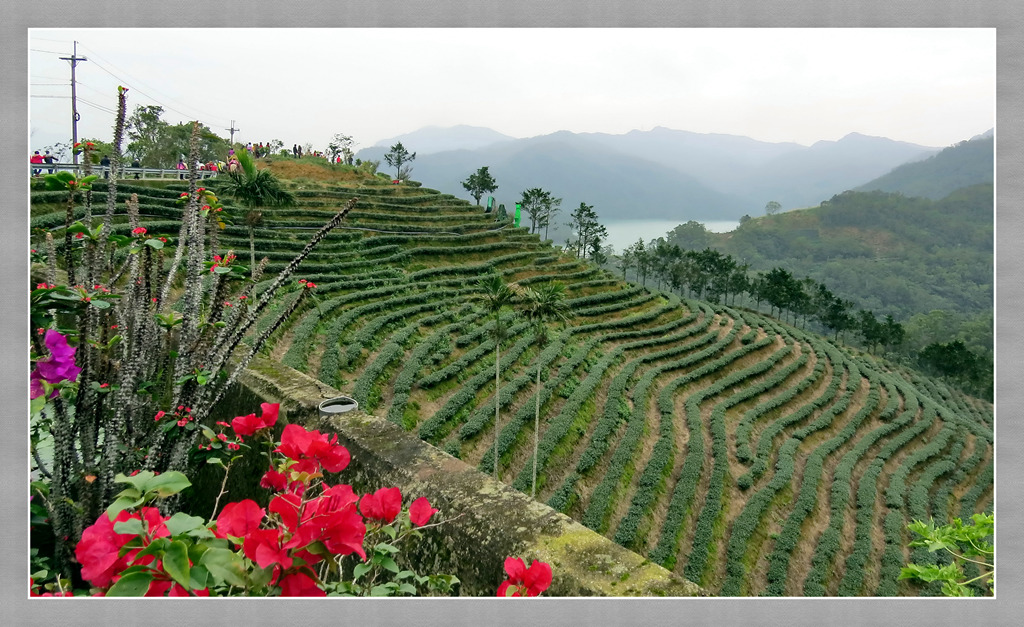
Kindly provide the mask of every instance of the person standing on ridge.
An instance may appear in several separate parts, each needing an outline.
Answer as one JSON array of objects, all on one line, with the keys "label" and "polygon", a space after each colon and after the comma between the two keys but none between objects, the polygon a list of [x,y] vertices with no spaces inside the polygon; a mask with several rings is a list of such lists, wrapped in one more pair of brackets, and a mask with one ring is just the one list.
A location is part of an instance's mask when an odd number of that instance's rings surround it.
[{"label": "person standing on ridge", "polygon": [[[39,164],[43,163],[43,159],[39,152],[40,151],[35,151],[33,155],[30,158],[30,164]],[[40,168],[32,168],[32,176],[38,176],[42,170]]]},{"label": "person standing on ridge", "polygon": [[107,155],[103,155],[100,161],[100,165],[102,166],[103,170],[104,178],[109,178],[109,172],[110,160]]}]

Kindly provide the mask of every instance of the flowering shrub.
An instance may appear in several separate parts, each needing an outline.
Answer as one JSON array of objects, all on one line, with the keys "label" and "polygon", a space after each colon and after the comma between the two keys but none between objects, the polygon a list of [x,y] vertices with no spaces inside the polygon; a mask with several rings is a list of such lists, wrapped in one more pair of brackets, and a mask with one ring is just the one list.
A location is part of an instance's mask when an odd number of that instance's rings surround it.
[{"label": "flowering shrub", "polygon": [[[74,550],[83,576],[97,596],[217,596],[235,594],[256,596],[407,595],[428,592],[448,593],[459,580],[451,575],[420,576],[409,570],[400,570],[394,557],[404,539],[419,535],[438,511],[422,496],[403,511],[401,490],[393,486],[360,496],[347,484],[328,486],[322,481],[324,472],[340,472],[349,465],[350,455],[337,439],[290,423],[284,429],[261,485],[276,492],[265,509],[250,499],[229,503],[209,522],[182,512],[164,517],[150,502],[174,495],[191,484],[183,474],[174,471],[158,474],[149,471],[117,476],[117,482],[129,485],[84,533]],[[269,438],[270,429],[277,423],[279,405],[263,403],[261,416],[238,416],[229,424],[237,437]],[[343,577],[345,556],[357,556],[349,578]],[[205,450],[223,440],[210,431],[211,444],[199,446]]]},{"label": "flowering shrub", "polygon": [[509,577],[501,583],[497,591],[497,597],[538,596],[550,586],[552,579],[552,570],[549,564],[536,560],[527,568],[522,558],[507,557],[504,563],[505,570]]},{"label": "flowering shrub", "polygon": [[50,357],[36,362],[36,366],[30,374],[30,397],[34,399],[44,395],[49,390],[48,397],[55,397],[59,391],[54,387],[64,381],[75,382],[82,369],[75,365],[74,355],[77,349],[69,346],[66,337],[52,328],[45,331],[44,344],[50,353]]}]

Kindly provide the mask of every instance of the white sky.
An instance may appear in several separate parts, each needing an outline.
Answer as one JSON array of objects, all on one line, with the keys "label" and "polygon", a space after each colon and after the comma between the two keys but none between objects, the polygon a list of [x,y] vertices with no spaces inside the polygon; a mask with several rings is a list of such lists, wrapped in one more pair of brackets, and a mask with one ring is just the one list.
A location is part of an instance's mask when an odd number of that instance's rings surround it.
[{"label": "white sky", "polygon": [[233,119],[238,141],[308,143],[322,149],[335,132],[353,135],[357,149],[427,126],[479,125],[519,138],[559,131],[620,133],[659,126],[687,131],[741,135],[772,142],[791,141],[806,145],[856,132],[942,148],[995,126],[996,33],[994,29],[106,29],[31,29],[29,33],[30,146],[34,149],[70,138],[70,63],[72,40],[88,61],[78,63],[79,136],[111,141],[117,84],[129,87],[129,113],[138,105],[160,104],[169,123],[198,119],[226,138]]}]

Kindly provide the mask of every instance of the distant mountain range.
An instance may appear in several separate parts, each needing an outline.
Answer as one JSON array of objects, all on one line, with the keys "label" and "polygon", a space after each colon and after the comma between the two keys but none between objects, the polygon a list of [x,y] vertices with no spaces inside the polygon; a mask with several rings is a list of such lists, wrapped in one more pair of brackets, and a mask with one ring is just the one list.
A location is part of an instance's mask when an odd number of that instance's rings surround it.
[{"label": "distant mountain range", "polygon": [[[762,215],[768,201],[778,201],[785,210],[814,206],[836,194],[880,179],[896,168],[924,162],[941,152],[938,148],[853,133],[837,141],[820,141],[808,147],[793,143],[771,143],[733,135],[696,133],[663,128],[620,134],[558,132],[520,140],[482,127],[460,126],[449,128],[430,127],[382,141],[357,153],[358,159],[381,160],[380,170],[389,170],[382,158],[390,146],[400,141],[410,152],[417,152],[411,177],[441,191],[468,198],[460,182],[485,165],[498,182],[495,200],[510,207],[526,188],[541,187],[562,198],[565,212],[586,201],[603,220],[644,219],[677,220],[737,220],[744,215]],[[965,185],[987,181],[970,179]]]}]

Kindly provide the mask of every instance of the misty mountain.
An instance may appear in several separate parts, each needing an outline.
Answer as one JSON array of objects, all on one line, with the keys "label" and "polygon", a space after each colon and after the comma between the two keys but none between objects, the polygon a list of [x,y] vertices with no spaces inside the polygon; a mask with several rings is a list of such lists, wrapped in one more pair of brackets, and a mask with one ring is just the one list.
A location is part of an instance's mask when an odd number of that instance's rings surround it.
[{"label": "misty mountain", "polygon": [[[612,150],[592,139],[564,131],[553,134],[496,144],[476,150],[457,150],[416,156],[413,166],[412,179],[424,182],[430,187],[465,198],[470,197],[460,183],[485,164],[498,183],[495,199],[510,209],[526,189],[540,187],[563,199],[563,217],[582,202],[592,205],[602,220],[613,220],[647,218],[685,221],[691,219],[738,219],[742,200],[709,188],[693,177],[658,163],[641,159]],[[382,160],[380,169],[388,171],[382,156],[387,150],[381,146],[359,151],[357,156],[362,159]],[[402,143],[409,151],[415,150],[413,145]]]},{"label": "misty mountain", "polygon": [[[809,147],[793,143],[764,142],[741,136],[697,133],[662,128],[618,134],[560,132],[526,139],[515,139],[478,127],[455,127],[449,130],[432,127],[385,141],[356,153],[360,159],[381,160],[381,170],[388,170],[382,158],[394,141],[401,141],[408,150],[417,154],[411,177],[441,191],[465,198],[469,197],[460,183],[481,166],[488,166],[499,186],[494,198],[510,207],[526,188],[541,187],[564,199],[562,207],[568,211],[586,201],[605,220],[640,219],[697,220],[737,220],[745,214],[761,215],[768,201],[778,201],[784,210],[813,206],[830,197],[878,177],[903,164],[927,158],[939,149],[853,133],[837,141],[820,141]],[[437,146],[452,146],[450,150],[436,151]]]},{"label": "misty mountain", "polygon": [[377,142],[374,146],[387,149],[391,146],[400,142],[411,152],[416,152],[418,156],[434,153],[453,150],[473,150],[501,142],[512,141],[516,139],[488,128],[462,125],[447,128],[432,126]]},{"label": "misty mountain", "polygon": [[759,166],[737,178],[735,185],[736,193],[752,196],[759,195],[762,200],[761,207],[771,199],[781,203],[784,210],[815,206],[837,193],[851,189],[865,181],[880,176],[898,165],[926,158],[938,150],[885,138],[852,133],[836,141],[820,141],[805,149],[786,153]]},{"label": "misty mountain", "polygon": [[958,188],[994,181],[994,134],[990,131],[947,148],[923,161],[901,165],[887,174],[857,188],[858,191],[873,191],[898,192],[908,196],[918,196],[936,200],[944,198]]}]

